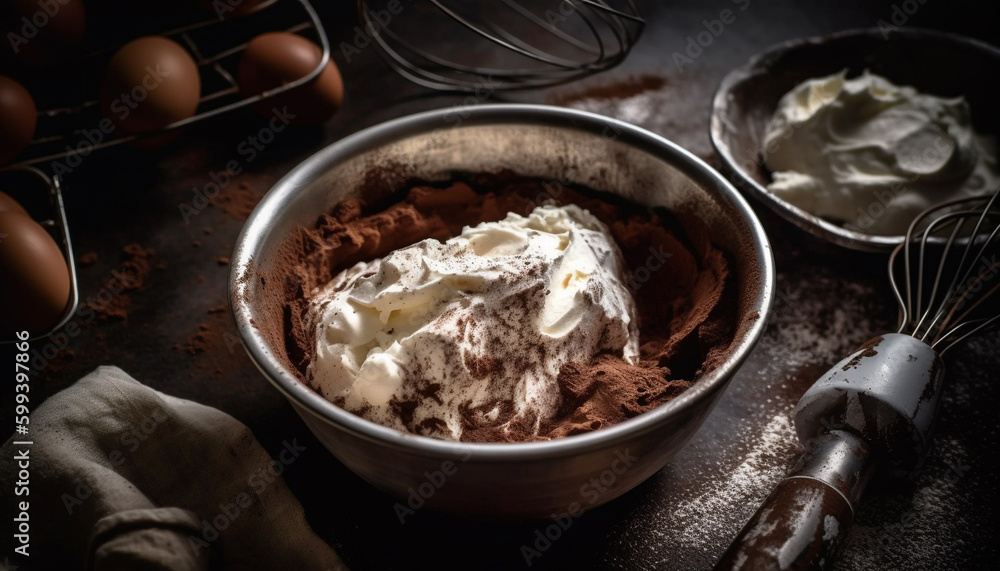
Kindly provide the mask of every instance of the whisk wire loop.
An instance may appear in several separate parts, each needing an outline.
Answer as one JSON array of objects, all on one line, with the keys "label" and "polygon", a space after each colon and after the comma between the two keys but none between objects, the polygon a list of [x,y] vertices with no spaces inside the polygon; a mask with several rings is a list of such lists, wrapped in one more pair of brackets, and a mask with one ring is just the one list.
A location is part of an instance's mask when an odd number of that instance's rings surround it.
[{"label": "whisk wire loop", "polygon": [[[917,275],[924,276],[928,270],[925,266],[927,253],[924,245],[937,230],[943,230],[949,226],[954,226],[947,239],[946,245],[938,263],[930,293],[926,302],[927,310],[923,310],[924,300],[923,290],[924,286],[924,279],[917,280],[916,310],[914,317],[919,316],[919,320],[914,327],[913,335],[928,343],[928,337],[938,322],[942,314],[940,310],[935,314],[933,319],[925,325],[926,321],[931,314],[931,308],[935,306],[943,308],[954,291],[958,281],[958,272],[955,272],[951,282],[943,294],[941,304],[936,303],[942,280],[957,238],[960,234],[965,221],[962,213],[950,213],[942,216],[932,221],[923,233],[922,238]],[[965,261],[968,253],[968,247],[966,247],[959,265],[961,268]]]},{"label": "whisk wire loop", "polygon": [[[572,45],[578,49],[591,53],[597,54],[599,57],[603,57],[604,50],[603,43],[599,42],[597,48],[561,30],[556,26],[550,22],[544,21],[535,14],[514,0],[502,0],[505,4],[526,18],[533,23]],[[588,25],[591,29],[592,33],[597,34],[596,30],[588,21]],[[571,6],[573,4],[572,0],[566,0]]]},{"label": "whisk wire loop", "polygon": [[[993,304],[1000,292],[1000,281],[991,285],[989,281],[1000,275],[1000,264],[996,257],[1000,244],[1000,189],[988,196],[958,199],[943,203],[925,211],[912,222],[904,240],[892,253],[889,260],[890,281],[900,309],[899,333],[906,333],[929,344],[942,355],[960,341],[1000,323],[1000,313]],[[905,281],[904,287],[900,287],[899,278]]]},{"label": "whisk wire loop", "polygon": [[[428,42],[425,28],[411,26],[402,16],[387,22],[379,20],[370,0],[358,0],[359,14],[365,29],[384,60],[406,79],[424,86],[441,90],[475,91],[482,88],[485,76],[490,90],[526,89],[561,84],[612,68],[624,61],[643,31],[645,23],[633,0],[562,0],[548,5],[544,2],[527,3],[516,0],[462,4],[445,0],[426,0],[422,7],[442,15],[443,19],[434,29],[450,30],[448,21],[456,33],[447,35],[449,42]],[[414,2],[411,9],[420,9],[420,3]],[[479,54],[480,63],[469,55]]]}]

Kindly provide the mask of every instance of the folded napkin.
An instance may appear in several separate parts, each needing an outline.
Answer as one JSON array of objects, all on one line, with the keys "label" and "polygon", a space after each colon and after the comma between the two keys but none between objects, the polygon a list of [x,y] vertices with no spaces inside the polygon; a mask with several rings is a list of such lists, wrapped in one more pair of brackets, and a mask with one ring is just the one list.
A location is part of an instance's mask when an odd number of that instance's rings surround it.
[{"label": "folded napkin", "polygon": [[[301,506],[280,477],[273,476],[273,461],[246,426],[219,410],[167,395],[145,386],[115,367],[100,367],[70,387],[46,400],[30,417],[31,447],[14,445],[16,434],[0,448],[0,486],[4,491],[4,514],[14,514],[19,501],[30,501],[30,558],[20,560],[36,569],[157,570],[259,569],[264,570],[347,570],[335,552],[309,528]],[[30,458],[30,494],[18,497],[6,492],[14,489],[18,472],[16,456],[26,450]],[[12,554],[11,562],[20,565],[11,534],[2,534],[0,555]],[[286,444],[290,455],[298,455],[295,442]]]}]

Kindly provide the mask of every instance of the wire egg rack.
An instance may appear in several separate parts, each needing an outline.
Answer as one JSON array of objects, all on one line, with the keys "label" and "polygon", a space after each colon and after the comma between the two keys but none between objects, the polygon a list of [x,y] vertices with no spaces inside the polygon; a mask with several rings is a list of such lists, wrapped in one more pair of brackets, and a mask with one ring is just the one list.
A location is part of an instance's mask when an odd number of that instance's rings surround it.
[{"label": "wire egg rack", "polygon": [[[66,260],[70,283],[70,297],[61,319],[49,330],[32,335],[32,339],[47,337],[62,328],[78,310],[80,295],[72,244],[63,199],[62,173],[70,171],[90,153],[144,137],[162,135],[270,98],[309,82],[320,74],[330,60],[330,45],[316,12],[307,0],[267,0],[256,5],[253,12],[239,15],[227,12],[218,15],[199,6],[173,9],[156,19],[142,18],[146,13],[119,13],[114,20],[88,18],[88,37],[80,48],[84,55],[72,59],[71,64],[57,64],[45,75],[35,72],[24,78],[17,77],[32,95],[39,110],[34,139],[10,164],[0,166],[0,182],[5,190],[28,208],[29,215],[52,235]],[[163,36],[174,40],[188,51],[198,66],[202,90],[196,114],[155,131],[139,134],[120,134],[101,128],[103,118],[97,98],[107,63],[118,48],[135,38],[150,35]],[[257,95],[246,97],[240,94],[236,79],[239,58],[251,39],[259,34],[277,31],[297,33],[315,42],[322,50],[322,60],[307,76]],[[15,339],[0,339],[0,343],[9,343]]]},{"label": "wire egg rack", "polygon": [[[58,174],[72,169],[72,165],[93,151],[176,130],[275,96],[309,82],[320,74],[330,60],[330,45],[316,12],[307,0],[269,0],[256,5],[253,12],[239,15],[221,11],[217,14],[202,6],[172,8],[152,18],[146,13],[115,12],[113,17],[88,17],[88,32],[81,49],[84,55],[72,59],[71,64],[58,64],[45,74],[35,72],[20,80],[32,95],[39,110],[35,136],[26,148],[7,167],[34,165]],[[155,131],[139,134],[122,134],[106,129],[97,99],[104,71],[111,57],[122,45],[138,37],[151,35],[163,36],[173,40],[185,48],[198,66],[202,90],[196,114]],[[307,76],[260,94],[247,97],[240,94],[236,79],[239,58],[252,38],[263,33],[278,31],[297,33],[317,43],[322,49],[322,60]]]},{"label": "wire egg rack", "polygon": [[[79,290],[72,244],[63,201],[60,177],[48,175],[40,169],[30,166],[0,168],[0,189],[8,193],[24,207],[31,218],[40,224],[54,239],[67,263],[70,291],[70,296],[65,309],[59,321],[45,332],[33,334],[28,341],[48,336],[63,327],[75,314],[79,304]],[[0,344],[15,342],[15,338],[0,338]]]}]

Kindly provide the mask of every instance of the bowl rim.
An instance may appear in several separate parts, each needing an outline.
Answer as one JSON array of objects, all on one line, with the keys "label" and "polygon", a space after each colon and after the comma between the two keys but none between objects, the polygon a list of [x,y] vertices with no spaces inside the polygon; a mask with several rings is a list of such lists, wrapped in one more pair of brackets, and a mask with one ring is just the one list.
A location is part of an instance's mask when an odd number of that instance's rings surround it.
[{"label": "bowl rim", "polygon": [[[775,277],[774,261],[767,235],[748,203],[725,178],[699,158],[663,137],[622,121],[587,112],[544,105],[506,104],[482,104],[444,108],[405,116],[372,126],[328,145],[297,165],[273,185],[251,213],[239,234],[232,257],[229,287],[230,310],[245,349],[260,372],[298,409],[307,409],[315,418],[368,441],[400,450],[435,457],[456,457],[474,453],[478,461],[522,461],[560,457],[622,444],[638,435],[648,433],[723,389],[760,339],[772,306]],[[749,304],[748,315],[756,313],[755,320],[747,325],[743,336],[728,352],[727,359],[676,398],[656,408],[608,428],[546,441],[506,443],[478,443],[441,440],[402,432],[375,423],[335,406],[291,373],[277,365],[258,329],[250,323],[250,305],[240,291],[252,273],[252,256],[268,235],[268,222],[278,214],[281,206],[314,178],[337,163],[389,143],[438,130],[450,113],[463,117],[459,128],[500,124],[525,124],[562,127],[596,133],[614,129],[618,140],[661,157],[696,182],[715,191],[719,199],[740,216],[749,228],[761,283],[757,295]]]},{"label": "bowl rim", "polygon": [[[862,37],[878,38],[882,41],[891,41],[894,35],[911,40],[927,40],[955,44],[974,48],[990,54],[1000,62],[1000,48],[981,40],[953,33],[918,27],[908,26],[885,31],[875,27],[848,29],[825,35],[797,38],[777,43],[754,55],[742,65],[730,71],[722,80],[713,97],[710,122],[710,137],[713,147],[722,160],[724,170],[728,173],[738,189],[748,188],[751,194],[783,218],[808,233],[830,243],[857,251],[877,253],[887,253],[904,241],[905,236],[874,235],[851,231],[812,214],[778,197],[746,173],[722,135],[724,130],[723,111],[728,105],[728,96],[737,85],[759,74],[762,64],[779,56],[797,50]],[[754,159],[759,161],[759,153]]]}]

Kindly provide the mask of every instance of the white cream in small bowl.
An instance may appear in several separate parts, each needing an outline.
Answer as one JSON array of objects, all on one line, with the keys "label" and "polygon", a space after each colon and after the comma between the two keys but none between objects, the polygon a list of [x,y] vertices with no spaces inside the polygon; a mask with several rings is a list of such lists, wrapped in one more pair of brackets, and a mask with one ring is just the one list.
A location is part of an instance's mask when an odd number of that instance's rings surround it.
[{"label": "white cream in small bowl", "polygon": [[[726,75],[713,99],[710,126],[711,141],[728,176],[741,191],[824,244],[807,238],[802,245],[825,252],[826,243],[859,251],[888,253],[901,242],[907,223],[922,201],[945,201],[956,192],[974,192],[982,180],[983,191],[996,189],[980,167],[995,164],[996,153],[981,136],[1000,137],[1000,107],[989,79],[1000,67],[1000,48],[964,36],[910,26],[887,32],[876,27],[792,40],[769,47]],[[931,94],[943,102],[934,112],[929,126],[912,95]],[[795,97],[799,95],[798,113],[789,112],[784,126],[778,124],[783,100]],[[804,164],[806,151],[820,162],[814,174],[781,154],[792,153]],[[906,117],[906,127],[885,127],[895,115],[916,105],[915,117]],[[894,87],[884,88],[864,75],[885,77]],[[866,81],[870,83],[852,97],[851,88]],[[876,145],[860,135],[882,137]],[[812,177],[805,179],[786,174],[793,172]],[[811,139],[809,133],[827,138]]]},{"label": "white cream in small bowl", "polygon": [[963,97],[944,98],[919,92],[913,87],[896,85],[885,78],[866,71],[850,80],[845,70],[835,74],[805,81],[783,96],[766,128],[762,156],[774,179],[767,187],[775,196],[814,215],[843,224],[846,229],[857,232],[891,236],[904,234],[917,214],[932,205],[950,199],[987,194],[1000,186],[995,138],[974,132],[970,107]]}]

